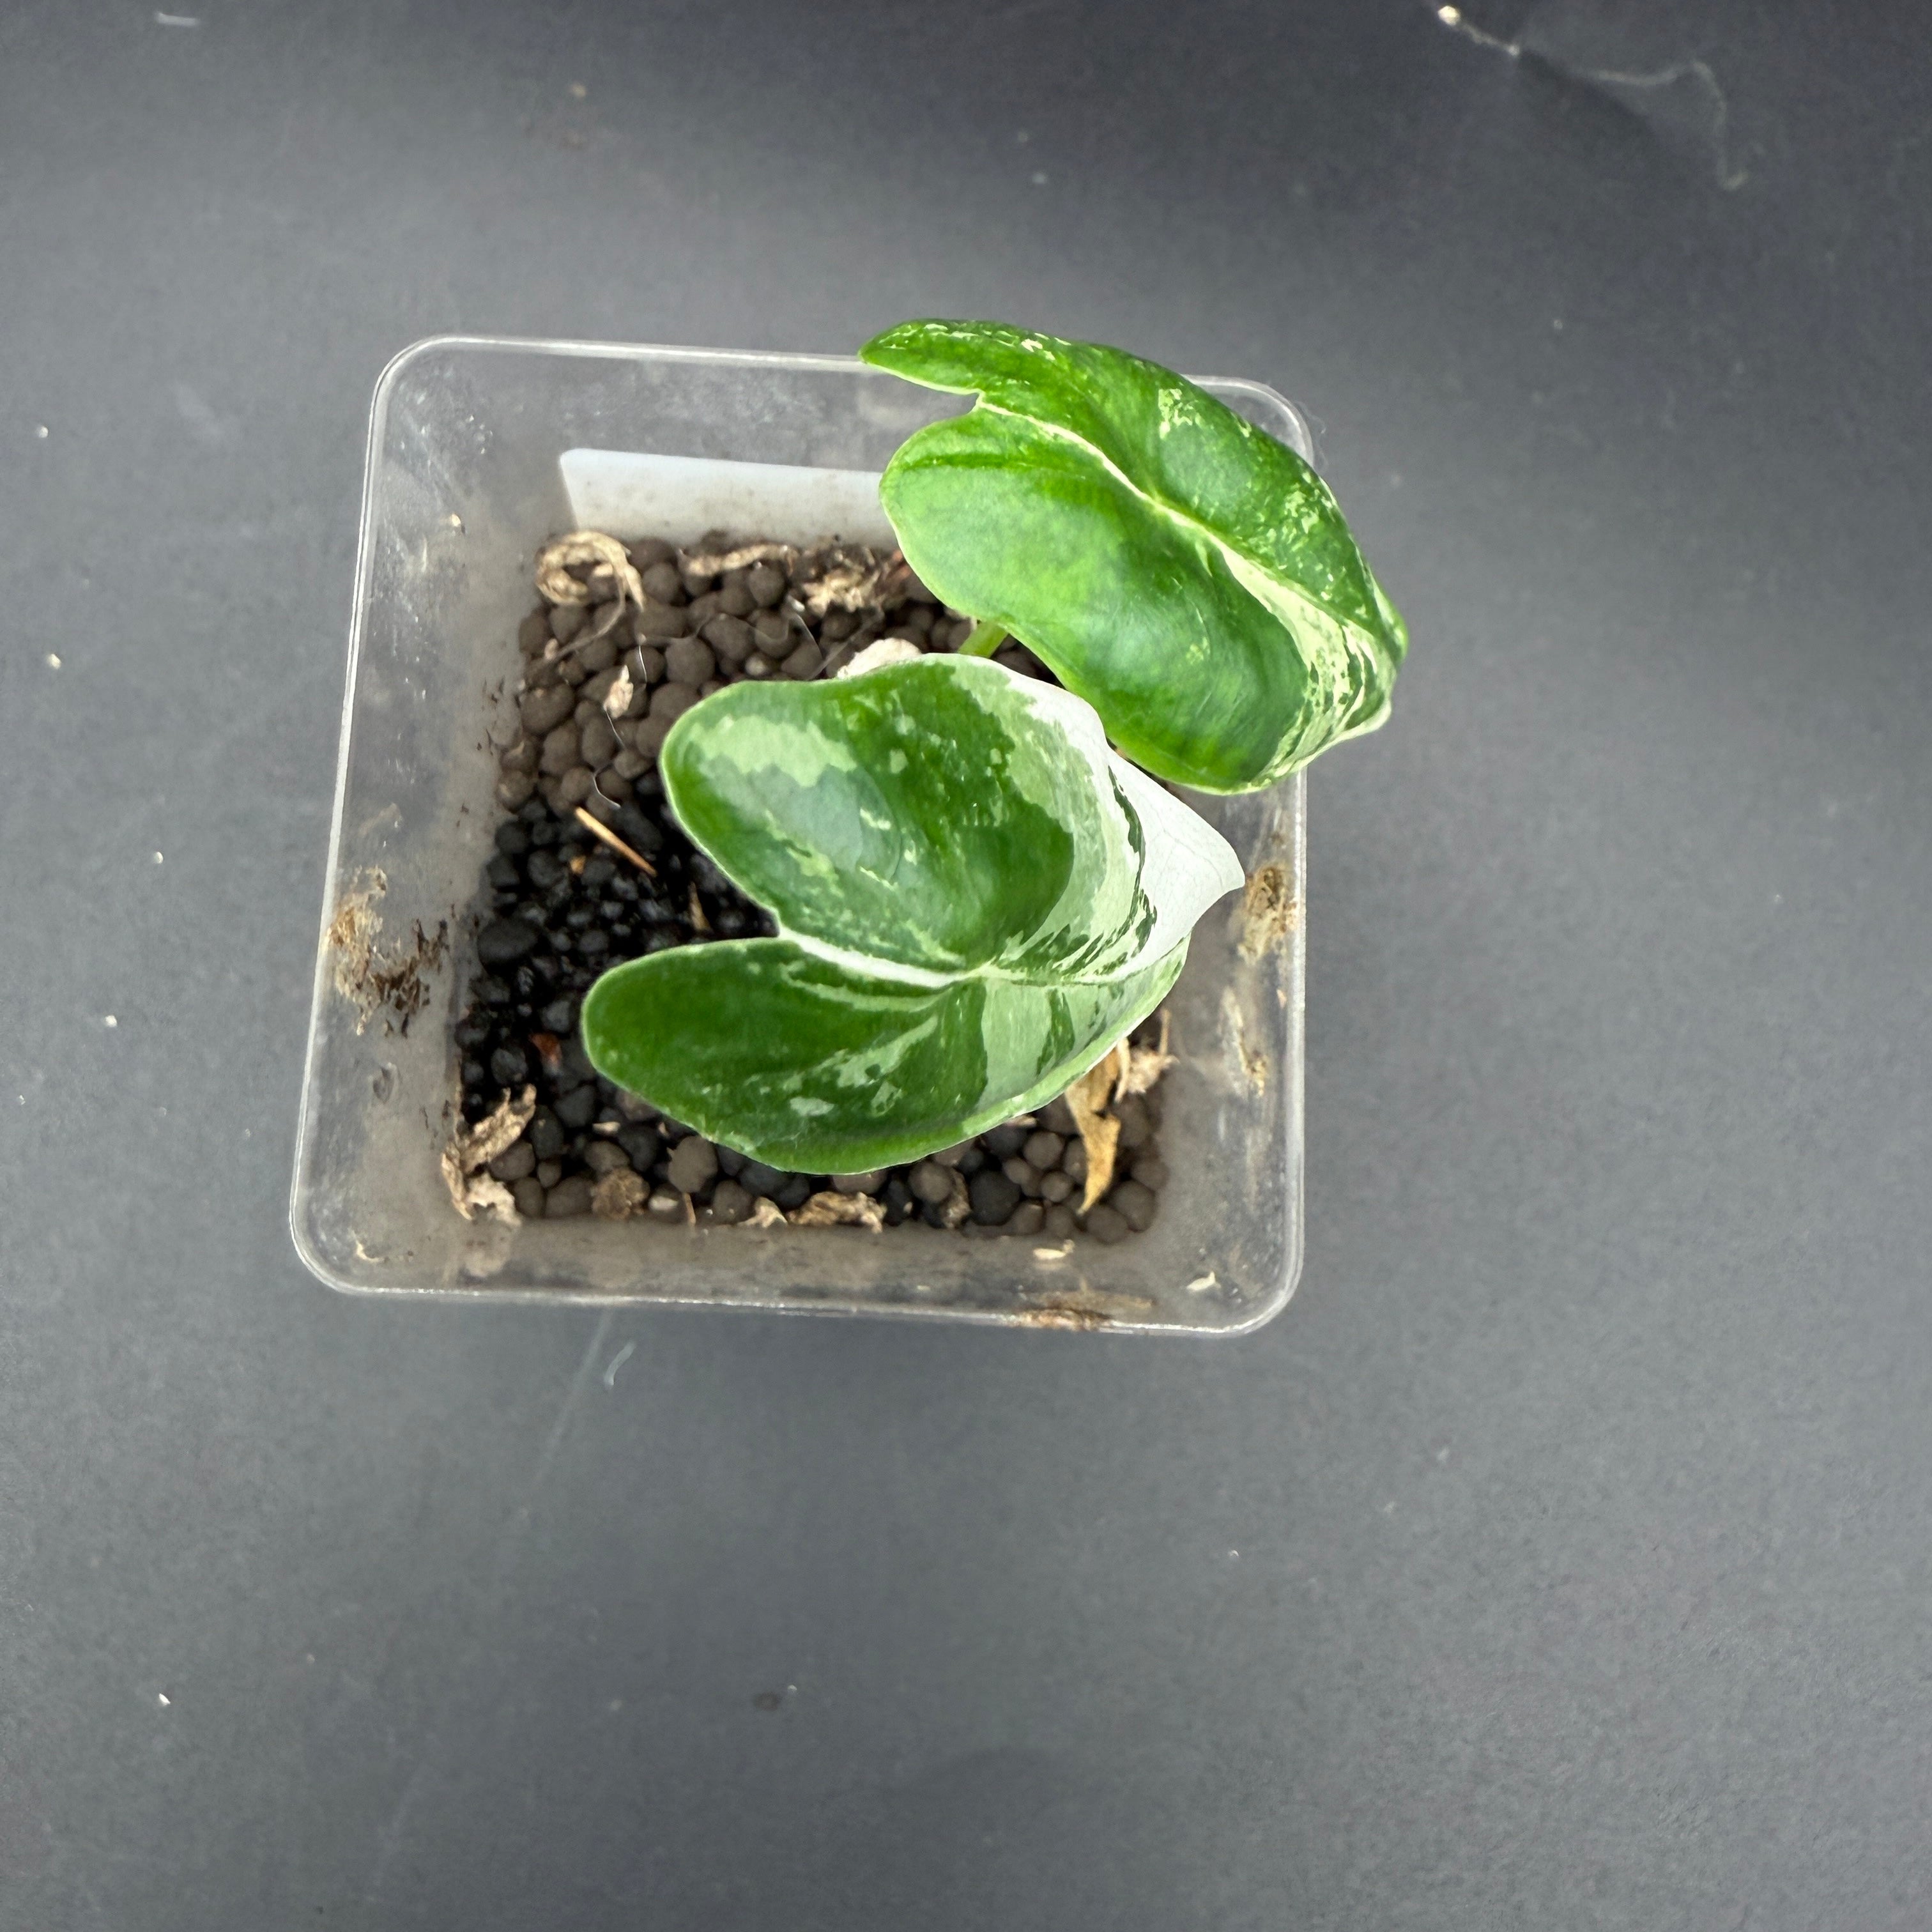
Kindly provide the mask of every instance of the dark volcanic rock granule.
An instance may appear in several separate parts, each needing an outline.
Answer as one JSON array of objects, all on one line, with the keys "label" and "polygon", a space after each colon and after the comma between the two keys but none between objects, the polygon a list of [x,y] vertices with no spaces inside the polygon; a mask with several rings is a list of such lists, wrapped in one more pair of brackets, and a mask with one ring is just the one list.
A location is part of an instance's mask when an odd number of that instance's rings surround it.
[{"label": "dark volcanic rock granule", "polygon": [[[830,677],[871,642],[896,637],[928,651],[954,651],[972,632],[971,618],[943,608],[901,564],[886,573],[868,608],[812,612],[813,585],[841,568],[874,566],[872,553],[832,545],[801,553],[747,544],[758,555],[722,571],[697,567],[728,552],[725,537],[714,532],[691,552],[652,538],[628,547],[646,595],[644,608],[617,610],[618,586],[606,572],[575,571],[593,602],[538,608],[518,628],[524,672],[498,732],[500,823],[476,905],[478,969],[455,1030],[464,1118],[472,1124],[532,1084],[538,1108],[523,1136],[488,1166],[526,1220],[598,1214],[730,1225],[756,1218],[761,1198],[789,1213],[820,1192],[870,1196],[890,1226],[917,1219],[966,1234],[1122,1239],[1151,1225],[1167,1174],[1158,1144],[1159,1090],[1124,1100],[1115,1179],[1105,1201],[1082,1214],[1087,1154],[1064,1100],[917,1162],[854,1176],[782,1172],[709,1142],[596,1075],[578,1034],[582,998],[608,967],[666,947],[773,934],[776,925],[690,843],[665,807],[656,756],[674,719],[722,685],[746,679]],[[1033,656],[1010,640],[998,660],[1027,676],[1048,675]],[[650,867],[647,872],[584,822],[586,814]]]}]

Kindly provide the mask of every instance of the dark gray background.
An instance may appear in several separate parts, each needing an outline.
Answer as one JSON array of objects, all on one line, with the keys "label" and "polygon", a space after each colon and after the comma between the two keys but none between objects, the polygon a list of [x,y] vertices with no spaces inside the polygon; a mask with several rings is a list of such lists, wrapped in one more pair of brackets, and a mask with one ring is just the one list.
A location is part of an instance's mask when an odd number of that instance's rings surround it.
[{"label": "dark gray background", "polygon": [[[1913,7],[1470,3],[1487,45],[1412,3],[293,5],[176,0],[190,26],[132,4],[42,4],[0,15],[0,1921],[9,1927],[1317,1928],[1921,1928],[1932,1919],[1932,1371],[1927,508],[1932,60]],[[392,1307],[332,1298],[295,1260],[284,1215],[324,856],[368,398],[392,351],[450,328],[838,350],[907,314],[996,314],[1281,386],[1323,424],[1323,461],[1416,640],[1389,729],[1321,762],[1312,781],[1306,1272],[1287,1313],[1251,1340],[1202,1345],[694,1315]]]}]

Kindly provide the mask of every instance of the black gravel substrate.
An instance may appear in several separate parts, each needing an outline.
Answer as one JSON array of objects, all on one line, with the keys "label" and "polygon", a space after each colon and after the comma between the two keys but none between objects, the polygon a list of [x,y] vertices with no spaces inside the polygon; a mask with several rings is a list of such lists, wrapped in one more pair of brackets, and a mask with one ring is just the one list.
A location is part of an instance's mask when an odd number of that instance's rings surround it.
[{"label": "black gravel substrate", "polygon": [[[500,751],[500,824],[478,898],[478,970],[455,1030],[464,1118],[472,1124],[533,1083],[538,1107],[522,1138],[488,1165],[527,1220],[589,1214],[600,1180],[623,1171],[642,1179],[602,1191],[664,1221],[732,1225],[754,1217],[759,1196],[793,1212],[820,1191],[872,1196],[891,1226],[916,1218],[965,1233],[1119,1240],[1151,1224],[1166,1176],[1157,1141],[1160,1093],[1127,1096],[1114,1109],[1121,1124],[1114,1185],[1083,1216],[1086,1154],[1064,1100],[919,1162],[854,1176],[779,1172],[708,1142],[595,1074],[577,1033],[582,996],[608,966],[668,946],[772,933],[775,924],[690,844],[665,808],[656,756],[675,717],[725,682],[748,678],[830,676],[868,642],[894,636],[929,650],[955,650],[972,631],[971,619],[943,609],[902,566],[888,577],[872,609],[811,613],[812,587],[830,572],[874,563],[872,553],[830,547],[704,576],[688,560],[726,554],[726,538],[716,533],[688,554],[654,539],[628,547],[647,595],[642,611],[563,604],[540,608],[522,621],[517,729]],[[648,864],[654,878],[598,836],[580,814],[588,814]],[[1031,655],[1010,643],[998,656],[1015,670],[1046,675]],[[605,700],[622,675],[632,694],[614,721]],[[585,571],[579,580],[615,598],[615,582]]]}]

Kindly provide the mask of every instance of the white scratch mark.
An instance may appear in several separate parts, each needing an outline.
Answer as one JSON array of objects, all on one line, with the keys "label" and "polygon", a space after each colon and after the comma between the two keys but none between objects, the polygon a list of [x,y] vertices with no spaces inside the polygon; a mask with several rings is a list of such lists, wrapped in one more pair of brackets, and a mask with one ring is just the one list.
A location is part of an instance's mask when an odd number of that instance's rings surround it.
[{"label": "white scratch mark", "polygon": [[[513,1540],[527,1524],[535,1499],[562,1440],[572,1414],[582,1395],[584,1385],[606,1340],[613,1316],[608,1309],[602,1314],[590,1344],[572,1379],[539,1457],[525,1498],[511,1522],[510,1532]],[[507,1550],[501,1567],[507,1570]]]},{"label": "white scratch mark", "polygon": [[1588,86],[1646,92],[1666,88],[1686,79],[1695,82],[1711,113],[1709,134],[1712,144],[1717,184],[1724,191],[1735,191],[1748,180],[1748,170],[1731,166],[1729,146],[1729,104],[1712,68],[1700,58],[1688,58],[1652,72],[1580,68],[1517,40],[1506,40],[1491,34],[1471,22],[1455,4],[1441,4],[1431,8],[1436,20],[1472,43],[1519,62],[1527,54],[1556,72]]},{"label": "white scratch mark", "polygon": [[613,1390],[619,1370],[634,1352],[634,1342],[627,1341],[605,1368],[602,1378],[607,1388]]},{"label": "white scratch mark", "polygon": [[407,1822],[432,1767],[450,1709],[459,1696],[469,1700],[475,1695],[471,1678],[484,1641],[478,1633],[488,1624],[490,1612],[507,1578],[542,1486],[606,1343],[614,1316],[607,1309],[602,1312],[565,1394],[520,1501],[506,1522],[470,1641],[448,1678],[446,1688],[424,1732],[421,1754],[381,1833],[369,1887],[372,1896],[380,1890],[404,1838]]},{"label": "white scratch mark", "polygon": [[157,10],[153,16],[156,24],[166,27],[184,28],[197,28],[202,24],[200,17],[182,15]]}]

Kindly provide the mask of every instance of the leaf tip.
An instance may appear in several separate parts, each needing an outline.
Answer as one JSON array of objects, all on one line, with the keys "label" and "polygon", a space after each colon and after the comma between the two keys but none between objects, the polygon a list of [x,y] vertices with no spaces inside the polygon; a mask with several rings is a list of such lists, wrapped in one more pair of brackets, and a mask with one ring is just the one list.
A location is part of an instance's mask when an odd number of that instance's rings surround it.
[{"label": "leaf tip", "polygon": [[928,318],[900,322],[879,332],[867,340],[856,352],[859,360],[872,366],[896,371],[897,358],[912,344],[918,332],[936,326]]}]

